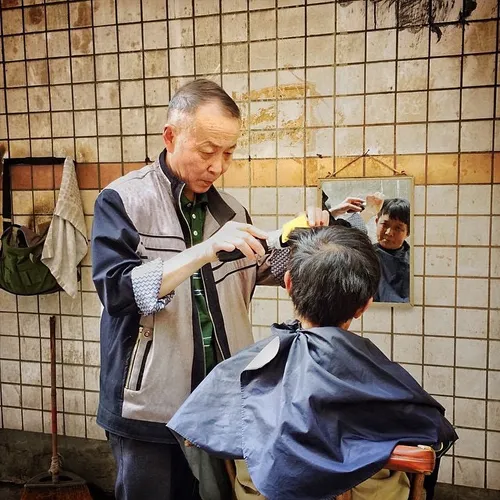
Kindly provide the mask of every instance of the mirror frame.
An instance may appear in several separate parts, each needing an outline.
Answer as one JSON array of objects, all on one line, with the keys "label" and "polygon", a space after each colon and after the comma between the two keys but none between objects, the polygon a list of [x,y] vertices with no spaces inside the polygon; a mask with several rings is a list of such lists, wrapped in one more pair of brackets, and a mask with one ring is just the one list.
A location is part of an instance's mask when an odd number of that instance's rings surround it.
[{"label": "mirror frame", "polygon": [[410,293],[409,302],[372,302],[371,307],[388,307],[409,308],[415,306],[415,279],[414,252],[415,246],[414,242],[415,226],[415,211],[414,206],[415,200],[415,181],[413,176],[405,174],[399,174],[391,176],[369,177],[337,177],[333,176],[321,178],[318,178],[317,185],[317,202],[319,207],[322,207],[322,183],[328,181],[339,182],[341,181],[360,182],[367,180],[376,180],[374,181],[384,180],[408,179],[410,182],[410,187],[411,191],[409,196],[410,208],[411,231],[409,237],[409,242],[411,250],[410,255]]}]

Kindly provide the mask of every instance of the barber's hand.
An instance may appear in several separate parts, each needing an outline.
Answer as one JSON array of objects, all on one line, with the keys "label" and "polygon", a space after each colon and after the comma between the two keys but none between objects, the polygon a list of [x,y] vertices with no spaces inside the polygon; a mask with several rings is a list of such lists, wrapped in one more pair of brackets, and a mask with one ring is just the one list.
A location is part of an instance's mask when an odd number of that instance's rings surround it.
[{"label": "barber's hand", "polygon": [[384,195],[380,192],[376,192],[366,196],[366,210],[374,215],[378,214],[378,213],[382,207],[384,199]]},{"label": "barber's hand", "polygon": [[231,252],[237,248],[247,257],[254,262],[258,257],[265,255],[265,250],[259,239],[267,240],[268,236],[266,232],[255,227],[255,226],[248,224],[229,221],[220,230],[207,240],[197,245],[203,253],[203,256],[207,262],[214,262],[218,260],[216,253],[222,251]]},{"label": "barber's hand", "polygon": [[360,198],[354,197],[347,197],[344,201],[337,205],[333,207],[329,210],[333,217],[337,217],[344,214],[348,212],[353,212],[357,213],[363,211],[361,206],[364,202],[364,200]]},{"label": "barber's hand", "polygon": [[314,206],[307,207],[306,213],[308,221],[310,227],[323,226],[329,226],[329,219],[330,215],[328,211]]}]

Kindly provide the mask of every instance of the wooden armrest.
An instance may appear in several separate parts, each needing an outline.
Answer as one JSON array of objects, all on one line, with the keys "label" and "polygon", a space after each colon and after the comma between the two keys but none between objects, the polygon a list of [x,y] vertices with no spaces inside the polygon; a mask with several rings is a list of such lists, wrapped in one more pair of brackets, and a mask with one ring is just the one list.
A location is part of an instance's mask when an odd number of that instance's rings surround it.
[{"label": "wooden armrest", "polygon": [[431,474],[435,466],[435,452],[430,446],[415,446],[397,445],[394,449],[385,467],[385,468],[396,471],[400,471],[410,473]]},{"label": "wooden armrest", "polygon": [[236,470],[234,461],[226,459],[224,462],[225,466],[231,485],[233,489],[234,490],[236,478]]}]

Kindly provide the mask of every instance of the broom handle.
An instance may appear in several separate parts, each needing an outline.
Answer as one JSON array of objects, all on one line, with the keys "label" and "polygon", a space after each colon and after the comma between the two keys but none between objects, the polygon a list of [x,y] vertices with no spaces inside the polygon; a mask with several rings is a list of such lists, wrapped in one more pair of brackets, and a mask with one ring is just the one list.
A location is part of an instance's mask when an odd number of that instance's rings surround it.
[{"label": "broom handle", "polygon": [[51,426],[52,448],[52,458],[49,472],[52,474],[52,483],[58,483],[60,468],[57,446],[57,403],[56,380],[56,320],[55,316],[50,316],[50,358],[51,380]]}]

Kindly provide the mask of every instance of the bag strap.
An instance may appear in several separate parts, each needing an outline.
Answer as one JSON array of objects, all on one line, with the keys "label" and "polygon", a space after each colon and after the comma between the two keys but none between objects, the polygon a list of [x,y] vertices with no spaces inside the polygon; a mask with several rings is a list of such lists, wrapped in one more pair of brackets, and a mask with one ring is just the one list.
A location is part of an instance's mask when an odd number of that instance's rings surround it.
[{"label": "bag strap", "polygon": [[3,159],[3,180],[2,184],[3,194],[2,192],[3,198],[2,214],[3,218],[3,231],[7,230],[12,224],[12,201],[11,184],[11,180],[10,163],[8,159]]}]

